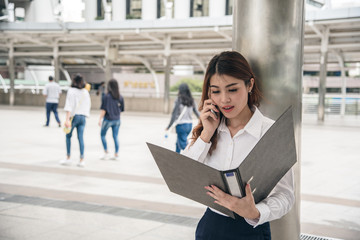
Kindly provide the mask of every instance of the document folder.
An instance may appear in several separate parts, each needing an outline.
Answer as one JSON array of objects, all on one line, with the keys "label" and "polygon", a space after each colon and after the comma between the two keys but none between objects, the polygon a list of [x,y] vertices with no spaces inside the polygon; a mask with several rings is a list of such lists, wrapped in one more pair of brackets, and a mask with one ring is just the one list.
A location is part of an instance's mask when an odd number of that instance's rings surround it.
[{"label": "document folder", "polygon": [[236,218],[233,212],[215,203],[213,198],[207,195],[204,186],[215,185],[225,192],[238,197],[245,196],[245,187],[248,181],[251,181],[252,190],[257,189],[253,192],[255,204],[266,198],[280,180],[291,168],[297,161],[292,112],[291,107],[286,110],[268,130],[251,151],[238,168],[225,171],[218,170],[185,156],[159,146],[148,143],[147,144],[164,179],[170,191],[215,209],[233,218]]}]

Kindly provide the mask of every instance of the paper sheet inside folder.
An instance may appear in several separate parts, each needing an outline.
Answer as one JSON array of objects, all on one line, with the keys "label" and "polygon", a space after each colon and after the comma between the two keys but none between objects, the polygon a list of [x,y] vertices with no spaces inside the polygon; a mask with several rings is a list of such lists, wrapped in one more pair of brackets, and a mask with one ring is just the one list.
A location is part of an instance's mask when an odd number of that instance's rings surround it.
[{"label": "paper sheet inside folder", "polygon": [[239,197],[241,198],[242,196],[238,179],[236,171],[231,171],[233,172],[228,172],[224,173],[224,176],[228,186],[230,194],[233,196]]}]

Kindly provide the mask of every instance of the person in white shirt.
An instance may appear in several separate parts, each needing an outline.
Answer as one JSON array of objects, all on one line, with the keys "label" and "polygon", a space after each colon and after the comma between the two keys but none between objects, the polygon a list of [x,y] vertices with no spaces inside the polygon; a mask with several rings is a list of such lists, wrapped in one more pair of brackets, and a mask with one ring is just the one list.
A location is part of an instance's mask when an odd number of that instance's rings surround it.
[{"label": "person in white shirt", "polygon": [[50,82],[45,85],[44,91],[43,89],[43,94],[46,98],[46,117],[47,117],[45,126],[43,127],[47,127],[49,126],[50,116],[51,110],[54,114],[57,122],[59,127],[61,127],[61,123],[59,118],[57,108],[58,108],[59,98],[61,93],[61,89],[58,83],[54,82],[52,76],[47,77],[49,81]]},{"label": "person in white shirt", "polygon": [[66,136],[66,143],[67,153],[66,158],[59,162],[63,165],[70,165],[71,163],[70,155],[71,151],[71,139],[74,128],[78,129],[77,130],[77,134],[79,143],[80,151],[80,160],[77,165],[80,167],[84,167],[84,142],[83,138],[86,121],[86,117],[89,117],[90,114],[91,102],[90,96],[88,90],[85,89],[86,84],[83,78],[79,73],[73,79],[71,87],[67,92],[66,102],[64,109],[66,112],[66,117],[65,126],[72,129]]},{"label": "person in white shirt", "polygon": [[[192,140],[183,153],[187,156],[219,170],[227,170],[237,168],[260,139],[270,127],[274,121],[262,115],[258,108],[261,96],[254,73],[245,58],[239,53],[235,51],[227,51],[214,56],[210,62],[206,71],[199,110],[201,111],[199,124],[193,129]],[[208,195],[213,198],[216,203],[236,213],[236,219],[231,218],[213,209],[208,208],[198,224],[196,231],[196,240],[215,239],[245,239],[249,240],[262,239],[271,239],[270,221],[280,218],[290,210],[295,200],[293,182],[293,173],[291,169],[279,182],[267,198],[255,204],[250,185],[246,186],[246,196],[240,198],[227,194],[215,186],[205,186]]]}]

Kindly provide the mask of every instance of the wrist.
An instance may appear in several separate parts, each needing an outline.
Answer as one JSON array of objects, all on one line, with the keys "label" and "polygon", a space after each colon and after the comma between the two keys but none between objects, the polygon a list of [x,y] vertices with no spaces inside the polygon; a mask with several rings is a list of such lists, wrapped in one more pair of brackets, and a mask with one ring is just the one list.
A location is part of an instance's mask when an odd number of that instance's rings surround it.
[{"label": "wrist", "polygon": [[252,213],[252,218],[250,219],[259,219],[260,218],[260,214],[259,210],[255,207],[254,206],[253,215]]},{"label": "wrist", "polygon": [[211,139],[211,136],[203,131],[200,136],[200,137],[204,142],[209,143]]}]

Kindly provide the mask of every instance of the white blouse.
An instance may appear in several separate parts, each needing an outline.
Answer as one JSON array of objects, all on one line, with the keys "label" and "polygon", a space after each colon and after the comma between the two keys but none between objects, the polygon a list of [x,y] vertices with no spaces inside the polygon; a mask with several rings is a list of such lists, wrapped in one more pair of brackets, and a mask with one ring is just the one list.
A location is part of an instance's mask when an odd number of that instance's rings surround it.
[{"label": "white blouse", "polygon": [[89,93],[85,88],[81,89],[73,88],[73,87],[68,89],[64,109],[65,111],[69,111],[71,113],[71,117],[77,114],[79,115],[83,115],[87,117],[90,115],[91,101]]},{"label": "white blouse", "polygon": [[[242,162],[269,128],[270,128],[274,121],[262,115],[262,114],[256,107],[254,114],[244,128],[240,130],[232,137],[223,117],[217,131],[218,135],[218,139],[216,148],[211,155],[207,153],[211,147],[211,143],[206,143],[199,137],[193,145],[187,147],[182,154],[209,166],[222,171],[237,168]],[[251,219],[245,219],[249,224],[255,227],[264,223],[280,218],[290,210],[295,201],[294,188],[293,172],[291,169],[279,182],[272,191],[267,198],[256,204],[256,208],[260,211],[260,218],[255,220]],[[213,209],[209,208],[218,214],[225,215]]]}]

